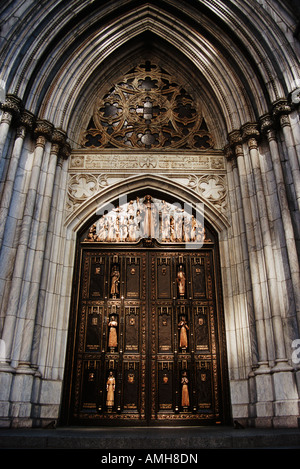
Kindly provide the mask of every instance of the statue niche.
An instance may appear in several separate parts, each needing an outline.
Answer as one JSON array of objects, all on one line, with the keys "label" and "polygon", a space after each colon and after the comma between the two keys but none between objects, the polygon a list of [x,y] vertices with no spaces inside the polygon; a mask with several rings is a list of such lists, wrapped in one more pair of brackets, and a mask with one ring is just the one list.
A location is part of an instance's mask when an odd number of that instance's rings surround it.
[{"label": "statue niche", "polygon": [[119,289],[120,279],[120,272],[119,267],[118,265],[114,265],[112,268],[111,275],[111,284],[110,293],[112,298],[115,299],[119,297],[119,293],[120,293]]},{"label": "statue niche", "polygon": [[106,403],[107,407],[109,412],[111,412],[114,405],[114,401],[115,385],[115,378],[112,371],[110,371],[109,374],[106,385],[107,394]]},{"label": "statue niche", "polygon": [[189,391],[188,386],[189,382],[186,371],[183,371],[181,381],[182,388],[181,389],[181,404],[185,412],[187,411],[190,404],[189,395]]},{"label": "statue niche", "polygon": [[186,275],[184,271],[183,266],[184,265],[180,264],[179,269],[177,273],[177,279],[178,291],[180,298],[184,298],[185,294],[186,280]]},{"label": "statue niche", "polygon": [[108,346],[111,352],[114,352],[118,345],[117,330],[118,324],[117,320],[117,316],[118,315],[112,314],[109,319],[108,326],[109,330],[108,339]]},{"label": "statue niche", "polygon": [[187,330],[188,332],[189,328],[187,324],[186,317],[185,315],[181,315],[181,316],[180,320],[178,324],[179,334],[179,346],[182,352],[186,352],[186,351],[188,347],[188,335]]}]

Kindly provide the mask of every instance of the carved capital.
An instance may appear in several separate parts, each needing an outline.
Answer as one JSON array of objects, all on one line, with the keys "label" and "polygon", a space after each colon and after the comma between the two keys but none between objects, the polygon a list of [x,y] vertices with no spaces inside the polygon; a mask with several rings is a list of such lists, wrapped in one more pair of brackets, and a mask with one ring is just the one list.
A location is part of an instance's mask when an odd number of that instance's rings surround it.
[{"label": "carved capital", "polygon": [[283,98],[281,99],[280,99],[273,104],[273,114],[274,118],[277,118],[282,115],[286,115],[290,113],[292,109],[290,105],[288,103],[287,99]]},{"label": "carved capital", "polygon": [[243,147],[242,144],[239,144],[235,146],[235,151],[236,157],[243,157],[244,155]]},{"label": "carved capital", "polygon": [[44,137],[48,140],[51,140],[52,135],[53,131],[53,125],[47,121],[45,120],[39,120],[39,118],[36,122],[36,126],[34,130],[35,137],[38,138],[39,136],[43,136]]},{"label": "carved capital", "polygon": [[52,143],[51,152],[57,154],[61,153],[66,143],[66,133],[59,129],[55,129],[53,130],[52,139]]},{"label": "carved capital", "polygon": [[260,119],[260,126],[262,134],[266,135],[267,138],[269,142],[273,140],[276,140],[276,125],[274,121],[274,120],[270,114],[264,114]]},{"label": "carved capital", "polygon": [[1,123],[5,123],[9,125],[10,125],[11,122],[13,117],[11,113],[7,111],[4,111],[2,115],[1,122]]},{"label": "carved capital", "polygon": [[232,147],[234,147],[237,145],[242,143],[242,138],[241,133],[239,130],[235,130],[231,132],[230,132],[228,136],[229,145]]},{"label": "carved capital", "polygon": [[258,129],[258,125],[255,123],[248,123],[242,126],[242,137],[244,141],[248,141],[248,144],[251,145],[251,148],[254,144],[254,140],[256,140],[259,138],[260,134],[259,130]]},{"label": "carved capital", "polygon": [[279,120],[281,127],[290,126],[290,124],[289,115],[287,114],[281,114],[279,118]]},{"label": "carved capital", "polygon": [[65,145],[66,141],[66,133],[60,129],[54,129],[52,136],[52,142],[61,146]]},{"label": "carved capital", "polygon": [[24,139],[26,134],[26,130],[25,126],[20,126],[22,125],[18,126],[17,131],[16,129],[16,134],[17,138],[21,138]]},{"label": "carved capital", "polygon": [[225,156],[227,160],[231,160],[234,156],[234,153],[232,148],[229,144],[224,147],[224,156]]},{"label": "carved capital", "polygon": [[274,120],[270,114],[266,114],[260,117],[260,128],[262,133],[267,133],[269,130],[274,128]]},{"label": "carved capital", "polygon": [[11,114],[12,116],[17,117],[20,115],[22,108],[22,103],[21,99],[16,96],[12,94],[8,94],[6,97],[5,102],[1,104],[1,108],[7,113]]},{"label": "carved capital", "polygon": [[23,111],[19,118],[18,125],[22,127],[25,127],[26,130],[32,130],[34,125],[35,118],[33,114],[29,111],[25,110],[26,111]]},{"label": "carved capital", "polygon": [[46,139],[44,135],[38,135],[36,138],[36,147],[40,147],[44,148],[46,144]]},{"label": "carved capital", "polygon": [[68,159],[70,155],[72,150],[70,145],[67,143],[65,143],[60,149],[60,156],[64,159]]},{"label": "carved capital", "polygon": [[290,99],[292,104],[297,105],[300,103],[300,88],[295,89],[292,93],[291,92]]},{"label": "carved capital", "polygon": [[52,154],[54,154],[58,155],[60,151],[60,145],[57,143],[52,142],[51,151]]}]

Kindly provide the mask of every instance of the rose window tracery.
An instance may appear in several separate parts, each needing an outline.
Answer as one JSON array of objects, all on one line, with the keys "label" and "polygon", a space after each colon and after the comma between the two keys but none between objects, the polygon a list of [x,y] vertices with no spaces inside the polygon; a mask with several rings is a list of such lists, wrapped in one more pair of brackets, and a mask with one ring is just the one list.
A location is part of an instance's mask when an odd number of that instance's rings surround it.
[{"label": "rose window tracery", "polygon": [[158,66],[146,62],[127,73],[122,81],[117,84],[103,97],[97,100],[88,128],[84,133],[82,141],[83,146],[91,148],[142,148],[149,149],[164,148],[168,149],[173,148],[199,149],[204,150],[213,147],[213,140],[197,103],[183,87],[173,81],[169,73]]}]

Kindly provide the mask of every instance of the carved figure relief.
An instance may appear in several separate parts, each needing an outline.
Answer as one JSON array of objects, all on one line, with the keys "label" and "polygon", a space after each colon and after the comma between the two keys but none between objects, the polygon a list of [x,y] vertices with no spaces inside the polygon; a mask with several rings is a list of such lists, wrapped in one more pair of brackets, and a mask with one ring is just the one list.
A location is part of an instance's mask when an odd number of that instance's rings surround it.
[{"label": "carved figure relief", "polygon": [[113,298],[117,298],[117,295],[119,295],[119,284],[120,274],[119,269],[117,265],[114,265],[112,269],[111,276],[111,288],[110,292]]},{"label": "carved figure relief", "polygon": [[179,339],[179,347],[180,347],[182,351],[186,351],[186,350],[188,347],[188,336],[187,332],[189,329],[188,324],[187,326],[186,316],[184,315],[182,315],[180,320],[178,324],[178,329],[180,330]]},{"label": "carved figure relief", "polygon": [[178,204],[174,204],[146,195],[143,199],[137,198],[128,202],[124,203],[101,216],[98,221],[91,226],[84,241],[87,242],[114,242],[118,243],[131,242],[137,242],[141,239],[146,238],[154,238],[163,243],[196,243],[200,246],[205,242],[209,242],[205,230],[202,218],[191,214],[191,207],[183,208]]},{"label": "carved figure relief", "polygon": [[177,282],[179,294],[181,298],[183,298],[185,294],[186,275],[183,269],[183,267],[181,264],[177,273]]},{"label": "carved figure relief", "polygon": [[[198,420],[204,422],[220,420],[219,406],[222,391],[218,384],[221,377],[216,355],[217,340],[216,327],[217,313],[213,291],[215,284],[208,281],[213,272],[213,253],[211,244],[200,251],[173,248],[145,249],[144,244],[139,247],[127,246],[99,246],[83,244],[81,304],[78,317],[78,341],[76,345],[76,381],[74,387],[74,414],[79,421],[106,423],[121,422],[144,423],[151,422],[190,422]],[[95,297],[91,292],[91,274],[96,284],[100,283],[100,279],[107,278],[103,285],[97,287],[101,294]],[[162,212],[167,215],[170,207],[166,203],[162,205]],[[134,213],[135,200],[131,201],[128,213]],[[183,271],[186,277],[180,276],[176,276]],[[115,214],[121,215],[122,211],[116,210]],[[206,288],[200,285],[202,278]],[[115,300],[113,294],[119,295]],[[203,272],[203,277],[197,274]],[[110,281],[115,276],[115,282]]]},{"label": "carved figure relief", "polygon": [[116,348],[118,344],[117,337],[117,328],[118,324],[116,319],[117,319],[115,315],[111,315],[110,320],[108,324],[109,329],[108,346],[112,352]]},{"label": "carved figure relief", "polygon": [[182,387],[181,400],[181,404],[184,409],[186,409],[188,408],[190,404],[189,395],[189,391],[188,386],[189,380],[188,380],[186,371],[185,370],[182,374],[181,383]]}]

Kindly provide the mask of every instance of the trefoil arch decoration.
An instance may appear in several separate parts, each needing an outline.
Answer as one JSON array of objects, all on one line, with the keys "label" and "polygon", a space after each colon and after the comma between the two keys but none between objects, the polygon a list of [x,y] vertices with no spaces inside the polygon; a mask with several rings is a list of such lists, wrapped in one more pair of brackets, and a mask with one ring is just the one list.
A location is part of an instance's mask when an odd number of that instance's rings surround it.
[{"label": "trefoil arch decoration", "polygon": [[195,149],[204,150],[213,148],[214,144],[212,136],[208,129],[199,105],[183,87],[174,80],[170,74],[159,66],[147,61],[128,72],[124,77],[122,81],[112,87],[106,95],[101,97],[96,101],[93,114],[87,129],[83,134],[81,143],[84,147],[91,148],[163,149]]}]

